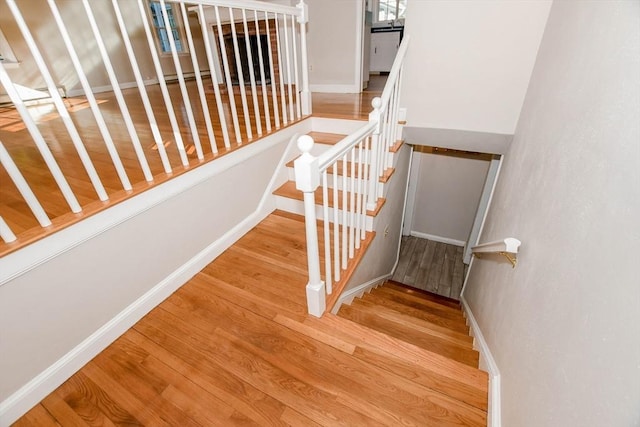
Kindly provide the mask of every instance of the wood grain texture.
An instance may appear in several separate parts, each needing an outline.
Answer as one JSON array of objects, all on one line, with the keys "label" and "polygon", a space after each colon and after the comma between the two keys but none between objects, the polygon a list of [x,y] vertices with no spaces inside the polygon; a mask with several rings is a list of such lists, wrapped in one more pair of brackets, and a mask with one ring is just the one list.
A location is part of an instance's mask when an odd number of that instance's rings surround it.
[{"label": "wood grain texture", "polygon": [[[397,425],[486,426],[487,375],[483,372],[430,350],[330,314],[318,319],[306,315],[304,261],[299,255],[304,239],[304,222],[299,216],[276,211],[168,298],[18,421],[17,426],[53,425],[68,426],[116,425],[201,426],[265,425],[272,426],[355,426]],[[394,315],[396,323],[418,326],[411,334],[421,333],[464,348],[470,341],[454,334]]]}]

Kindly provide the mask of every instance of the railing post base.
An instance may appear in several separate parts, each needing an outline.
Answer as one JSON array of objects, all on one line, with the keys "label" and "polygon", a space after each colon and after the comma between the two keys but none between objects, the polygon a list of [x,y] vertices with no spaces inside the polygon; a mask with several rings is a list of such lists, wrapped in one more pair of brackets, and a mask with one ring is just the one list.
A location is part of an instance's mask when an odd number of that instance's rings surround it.
[{"label": "railing post base", "polygon": [[305,115],[309,115],[313,112],[312,111],[311,92],[309,91],[302,90],[300,94],[301,94],[301,100],[302,114]]},{"label": "railing post base", "polygon": [[322,281],[317,284],[308,283],[306,286],[306,290],[308,313],[316,317],[321,317],[325,311],[326,307],[325,286],[324,282]]}]

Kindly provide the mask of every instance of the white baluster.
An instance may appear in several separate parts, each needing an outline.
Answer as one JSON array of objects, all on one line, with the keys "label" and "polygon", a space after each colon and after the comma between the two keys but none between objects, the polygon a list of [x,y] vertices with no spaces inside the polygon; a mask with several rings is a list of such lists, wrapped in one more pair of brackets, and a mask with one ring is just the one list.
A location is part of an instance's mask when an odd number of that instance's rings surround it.
[{"label": "white baluster", "polygon": [[369,173],[367,209],[370,210],[374,210],[377,204],[377,188],[379,165],[379,155],[380,135],[380,129],[381,113],[380,115],[381,100],[379,97],[375,97],[372,101],[372,105],[374,109],[369,115],[369,122],[376,124],[376,128],[373,133],[371,139],[371,146],[370,150],[371,156],[369,165],[370,173]]},{"label": "white baluster", "polygon": [[339,281],[341,276],[340,261],[341,257],[340,252],[340,235],[339,212],[338,205],[339,207],[338,184],[338,170],[339,170],[337,162],[334,162],[332,167],[333,185],[333,213],[334,235],[334,276],[336,281]]},{"label": "white baluster", "polygon": [[198,4],[198,13],[207,60],[209,66],[210,72],[218,114],[222,131],[223,141],[226,148],[229,149],[230,147],[229,135],[227,127],[225,112],[221,97],[218,79],[216,73],[212,53],[212,47],[207,30],[208,26],[205,17],[204,10],[202,4]]},{"label": "white baluster", "polygon": [[[348,175],[348,159],[347,154],[344,154],[342,161],[342,201],[341,205],[342,209],[342,269],[346,269],[348,260],[348,238],[349,234],[348,227],[348,210],[347,199],[348,193],[347,189],[348,187],[347,183]],[[339,207],[336,204],[335,208]]]},{"label": "white baluster", "polygon": [[324,248],[325,258],[325,281],[327,294],[332,294],[332,283],[331,260],[330,224],[329,217],[329,204],[327,171],[326,170],[322,172],[323,215]]},{"label": "white baluster", "polygon": [[294,162],[296,184],[296,188],[304,193],[305,226],[306,234],[309,281],[306,287],[308,313],[320,318],[326,309],[325,285],[320,276],[319,250],[315,209],[315,191],[320,184],[320,177],[318,159],[310,154],[315,141],[308,135],[303,135],[298,140],[298,147],[303,154]]},{"label": "white baluster", "polygon": [[147,42],[157,78],[159,83],[165,106],[178,152],[183,166],[188,166],[189,162],[180,130],[174,110],[164,74],[161,66],[154,37],[151,32],[145,7],[148,3],[143,4],[143,0],[138,0],[138,6]]},{"label": "white baluster", "polygon": [[311,114],[312,110],[311,93],[309,88],[308,59],[306,33],[306,24],[308,21],[308,6],[302,0],[296,5],[300,9],[300,13],[298,17],[298,23],[300,24],[301,58],[302,81],[301,100],[302,114],[307,115]]},{"label": "white baluster", "polygon": [[252,98],[257,131],[258,135],[262,135],[262,131],[261,116],[259,108],[257,89],[255,77],[253,57],[251,47],[247,18],[245,9],[242,9],[242,16],[246,53],[247,57],[250,80]]},{"label": "white baluster", "polygon": [[216,21],[220,51],[223,63],[223,68],[229,101],[230,110],[231,110],[234,129],[237,144],[241,144],[242,140],[242,136],[239,125],[238,111],[236,106],[233,86],[230,74],[230,68],[226,50],[220,15],[218,6],[215,6]]},{"label": "white baluster", "polygon": [[[362,172],[363,162],[363,141],[361,140],[358,144],[358,161],[357,163],[358,167],[357,174],[357,185],[356,192],[357,196],[356,205],[356,229],[355,248],[358,249],[360,248],[360,244],[361,238],[360,236],[363,225],[363,221],[362,214],[363,210],[362,185],[363,179]],[[355,170],[353,173],[355,174]]]},{"label": "white baluster", "polygon": [[260,28],[257,11],[254,11],[254,22],[256,34],[257,42],[259,64],[261,85],[262,94],[263,102],[263,106],[265,118],[265,123],[267,132],[271,132],[272,129],[266,85],[266,78],[264,70],[265,65],[262,50],[262,44],[261,37]]},{"label": "white baluster", "polygon": [[300,89],[299,78],[297,54],[297,50],[296,35],[295,29],[296,27],[295,23],[296,23],[294,16],[291,16],[291,23],[292,43],[293,57],[294,79],[293,83],[295,88],[296,115],[297,119],[300,119],[302,114],[301,112],[300,97]]},{"label": "white baluster", "polygon": [[288,101],[289,109],[289,117],[291,121],[295,121],[294,108],[293,92],[292,85],[293,83],[291,67],[291,58],[289,40],[289,34],[287,22],[287,15],[283,15],[283,30],[285,45],[285,51],[286,65],[285,67],[287,75]]},{"label": "white baluster", "polygon": [[38,149],[70,208],[75,214],[83,211],[76,198],[58,164],[51,152],[37,126],[20,97],[6,71],[2,61],[0,61],[0,83],[4,88],[7,94],[19,113],[27,129],[34,141]]},{"label": "white baluster", "polygon": [[21,13],[17,7],[14,0],[8,0],[7,3],[22,34],[29,48],[31,54],[44,80],[50,95],[76,150],[100,200],[104,201],[108,200],[108,196],[82,141],[74,124],[64,104],[49,70],[32,35],[30,30],[23,18]]},{"label": "white baluster", "polygon": [[17,167],[1,141],[0,144],[0,164],[2,164],[16,187],[33,213],[39,223],[43,227],[51,226],[51,222],[41,205]]},{"label": "white baluster", "polygon": [[204,157],[200,139],[193,112],[180,61],[174,36],[168,14],[165,0],[160,0],[161,9],[164,25],[167,30],[167,34],[174,66],[175,68],[181,93],[183,106],[187,116],[187,119],[196,151],[198,159],[202,160]]},{"label": "white baluster", "polygon": [[[356,170],[355,147],[350,150],[351,152],[351,164],[350,168],[351,174],[349,181],[349,205],[348,209],[349,213],[349,258],[353,258],[355,249],[355,210],[356,212],[355,204],[356,184],[355,186],[356,178]],[[344,188],[343,191],[347,191]]]},{"label": "white baluster", "polygon": [[17,239],[15,235],[9,226],[5,221],[1,215],[0,217],[0,237],[5,243],[9,243],[13,242]]},{"label": "white baluster", "polygon": [[[201,106],[203,113],[206,128],[212,152],[212,153],[217,154],[218,152],[212,123],[203,83],[200,69],[194,44],[187,12],[186,8],[184,3],[180,3],[181,11],[188,45],[197,85]],[[215,72],[212,68],[211,73]]]},{"label": "white baluster", "polygon": [[244,80],[244,73],[242,69],[242,64],[237,36],[237,33],[234,20],[233,8],[228,8],[230,24],[232,33],[232,38],[234,50],[237,74],[238,74],[239,86],[241,96],[242,106],[246,130],[248,139],[253,139],[251,124],[251,121],[248,108],[246,92]]},{"label": "white baluster", "polygon": [[[284,125],[288,124],[289,119],[287,115],[286,100],[285,88],[284,83],[284,72],[285,68],[283,65],[283,58],[280,37],[280,32],[279,27],[278,16],[276,13],[275,16],[274,24],[276,31],[276,35],[278,62],[278,70],[280,85],[281,111]],[[283,15],[283,20],[287,17]],[[290,118],[293,120],[293,117]]]},{"label": "white baluster", "polygon": [[265,12],[265,23],[266,27],[267,41],[269,53],[269,62],[271,81],[271,86],[272,102],[274,110],[275,125],[278,129],[280,126],[280,119],[278,102],[277,93],[277,82],[275,74],[273,53],[271,39],[271,31],[267,12]]},{"label": "white baluster", "polygon": [[155,118],[141,73],[129,37],[117,0],[112,0],[112,5],[125,47],[134,75],[153,136],[165,173],[171,173],[172,169],[169,162],[158,126]]}]

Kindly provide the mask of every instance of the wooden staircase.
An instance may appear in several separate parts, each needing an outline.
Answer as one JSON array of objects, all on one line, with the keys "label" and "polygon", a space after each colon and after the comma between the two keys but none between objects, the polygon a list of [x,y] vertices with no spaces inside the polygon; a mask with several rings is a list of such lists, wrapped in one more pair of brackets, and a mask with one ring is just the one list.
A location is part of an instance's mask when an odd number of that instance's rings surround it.
[{"label": "wooden staircase", "polygon": [[326,314],[320,319],[306,315],[305,298],[306,277],[303,217],[276,211],[232,246],[15,423],[16,426],[54,425],[69,426],[106,425],[215,426],[252,425],[287,426],[486,426],[488,375],[474,367],[477,359],[456,302],[420,293],[389,282],[349,306],[343,306],[338,315]]}]

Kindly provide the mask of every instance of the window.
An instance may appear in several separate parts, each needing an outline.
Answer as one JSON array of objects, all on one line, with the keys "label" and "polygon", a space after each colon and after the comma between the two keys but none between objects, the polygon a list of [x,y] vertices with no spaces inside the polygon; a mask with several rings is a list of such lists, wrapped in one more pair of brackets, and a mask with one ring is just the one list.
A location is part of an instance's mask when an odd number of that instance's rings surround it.
[{"label": "window", "polygon": [[378,0],[376,4],[375,3],[376,9],[374,16],[377,22],[386,21],[391,21],[405,18],[406,2],[408,0]]},{"label": "window", "polygon": [[[167,30],[162,12],[162,4],[158,1],[151,1],[150,4],[151,16],[153,24],[156,30],[156,36],[158,40],[159,46],[162,53],[171,53],[168,30]],[[182,31],[183,30],[179,19],[179,11],[173,7],[171,3],[165,2],[165,6],[176,47],[177,53],[183,53],[187,52],[183,42]]]}]

